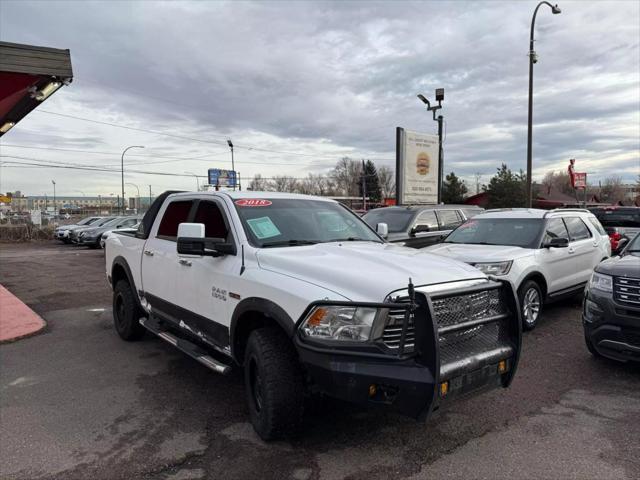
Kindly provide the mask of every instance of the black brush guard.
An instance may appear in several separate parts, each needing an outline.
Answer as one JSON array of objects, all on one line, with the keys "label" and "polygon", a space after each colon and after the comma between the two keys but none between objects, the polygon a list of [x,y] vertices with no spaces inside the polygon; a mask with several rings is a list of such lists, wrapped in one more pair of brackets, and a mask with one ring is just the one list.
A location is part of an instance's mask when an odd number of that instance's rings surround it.
[{"label": "black brush guard", "polygon": [[[381,340],[366,343],[350,342],[319,342],[307,337],[298,329],[294,340],[300,357],[316,390],[333,397],[361,404],[378,404],[416,418],[426,418],[436,409],[450,400],[464,395],[477,393],[493,388],[509,386],[516,372],[521,348],[521,323],[516,292],[508,282],[492,280],[475,286],[446,290],[430,294],[419,291],[401,301],[381,303],[363,303],[322,301],[311,304],[298,322],[298,327],[313,308],[320,306],[341,306],[378,308],[396,312],[404,311],[399,344],[391,348]],[[492,315],[474,317],[474,308],[486,299],[501,307],[489,311]],[[413,328],[412,347],[407,341]]]}]

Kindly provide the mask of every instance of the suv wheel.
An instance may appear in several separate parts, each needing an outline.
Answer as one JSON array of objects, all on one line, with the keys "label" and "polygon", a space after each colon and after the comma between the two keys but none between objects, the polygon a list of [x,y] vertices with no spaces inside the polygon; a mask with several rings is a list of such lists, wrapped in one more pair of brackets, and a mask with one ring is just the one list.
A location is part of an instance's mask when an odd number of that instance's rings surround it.
[{"label": "suv wheel", "polygon": [[257,434],[265,441],[282,438],[297,433],[302,422],[304,401],[304,392],[303,377],[298,360],[290,340],[279,329],[268,327],[253,330],[249,337],[245,355],[244,367],[245,387],[251,422]]},{"label": "suv wheel", "polygon": [[519,299],[521,310],[523,330],[532,330],[536,326],[542,311],[542,292],[538,284],[534,280],[529,280],[522,285],[519,290]]},{"label": "suv wheel", "polygon": [[140,339],[144,334],[146,329],[138,321],[143,314],[137,303],[129,283],[125,280],[119,280],[115,286],[113,294],[113,315],[115,328],[118,334],[123,340],[130,341],[134,341]]}]

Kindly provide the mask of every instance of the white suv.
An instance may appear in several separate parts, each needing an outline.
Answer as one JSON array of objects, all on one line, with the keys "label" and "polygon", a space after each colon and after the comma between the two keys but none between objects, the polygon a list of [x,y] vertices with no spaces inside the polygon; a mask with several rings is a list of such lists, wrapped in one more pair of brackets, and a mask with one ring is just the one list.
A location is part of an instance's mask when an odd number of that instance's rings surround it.
[{"label": "white suv", "polygon": [[539,319],[544,301],[554,300],[582,292],[596,265],[611,255],[610,243],[607,234],[595,216],[586,210],[566,209],[548,211],[535,209],[501,209],[487,211],[470,219],[455,230],[440,244],[427,248],[429,252],[464,261],[486,273],[511,282],[518,292],[524,329],[533,329]]}]

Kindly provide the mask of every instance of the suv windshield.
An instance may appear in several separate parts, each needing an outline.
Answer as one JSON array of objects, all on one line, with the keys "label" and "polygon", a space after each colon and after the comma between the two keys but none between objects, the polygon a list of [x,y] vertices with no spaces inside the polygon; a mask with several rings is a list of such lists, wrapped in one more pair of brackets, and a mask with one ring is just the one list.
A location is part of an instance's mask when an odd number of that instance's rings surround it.
[{"label": "suv windshield", "polygon": [[623,253],[624,255],[628,254],[636,256],[640,256],[640,234],[636,234],[632,239],[627,247],[628,248],[625,248]]},{"label": "suv windshield", "polygon": [[382,208],[380,209],[372,210],[363,216],[362,219],[370,226],[375,229],[378,223],[386,223],[388,226],[388,231],[392,233],[403,232],[408,228],[409,224],[415,215],[415,211],[401,208]]},{"label": "suv windshield", "polygon": [[294,246],[336,241],[370,241],[382,243],[379,237],[356,215],[338,203],[317,200],[299,199],[236,199],[234,203],[244,229],[252,245],[266,248],[271,247]]},{"label": "suv windshield", "polygon": [[520,218],[484,218],[480,219],[476,217],[466,222],[456,229],[446,238],[445,243],[457,243],[472,244],[517,246],[525,248],[536,248],[539,244],[539,240],[544,221],[540,219]]}]

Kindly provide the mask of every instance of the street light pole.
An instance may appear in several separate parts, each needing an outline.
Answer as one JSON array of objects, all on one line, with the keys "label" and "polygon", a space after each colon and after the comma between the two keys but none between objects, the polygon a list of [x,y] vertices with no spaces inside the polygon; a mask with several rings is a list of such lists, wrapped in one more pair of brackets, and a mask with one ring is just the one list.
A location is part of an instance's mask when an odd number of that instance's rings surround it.
[{"label": "street light pole", "polygon": [[197,174],[196,174],[192,172],[185,171],[184,173],[190,175],[194,176],[196,180],[196,184],[197,186],[196,191],[199,191],[199,182]]},{"label": "street light pole", "polygon": [[125,196],[124,185],[124,155],[129,149],[136,148],[146,148],[143,146],[133,145],[135,146],[130,146],[124,149],[121,156],[121,184],[122,202],[122,207],[123,207],[120,213],[123,214],[124,212],[124,200]]},{"label": "street light pole", "polygon": [[442,197],[443,171],[443,164],[444,160],[443,155],[443,147],[442,143],[443,131],[443,115],[436,116],[436,111],[442,108],[441,102],[444,100],[444,88],[438,88],[435,92],[435,98],[438,103],[438,105],[431,106],[430,102],[423,94],[418,94],[417,96],[421,101],[427,105],[427,110],[432,112],[434,121],[437,121],[438,125],[438,182],[437,203],[440,204]]},{"label": "street light pole", "polygon": [[532,205],[532,124],[533,92],[533,66],[537,61],[537,55],[534,49],[534,32],[535,22],[538,10],[542,5],[546,5],[550,7],[553,14],[560,14],[561,10],[556,4],[555,6],[546,1],[541,1],[536,7],[533,14],[530,33],[529,60],[529,84],[528,107],[528,128],[527,151],[527,207],[531,209]]},{"label": "street light pole", "polygon": [[56,182],[53,180],[51,180],[51,181],[53,185],[53,202],[54,214],[54,218],[56,215],[56,209],[57,211],[56,204]]},{"label": "street light pole", "polygon": [[231,139],[228,139],[227,142],[231,152],[232,170],[234,173],[234,180],[233,189],[235,192],[236,187],[237,179],[235,171],[234,158],[234,147],[232,142]]}]

